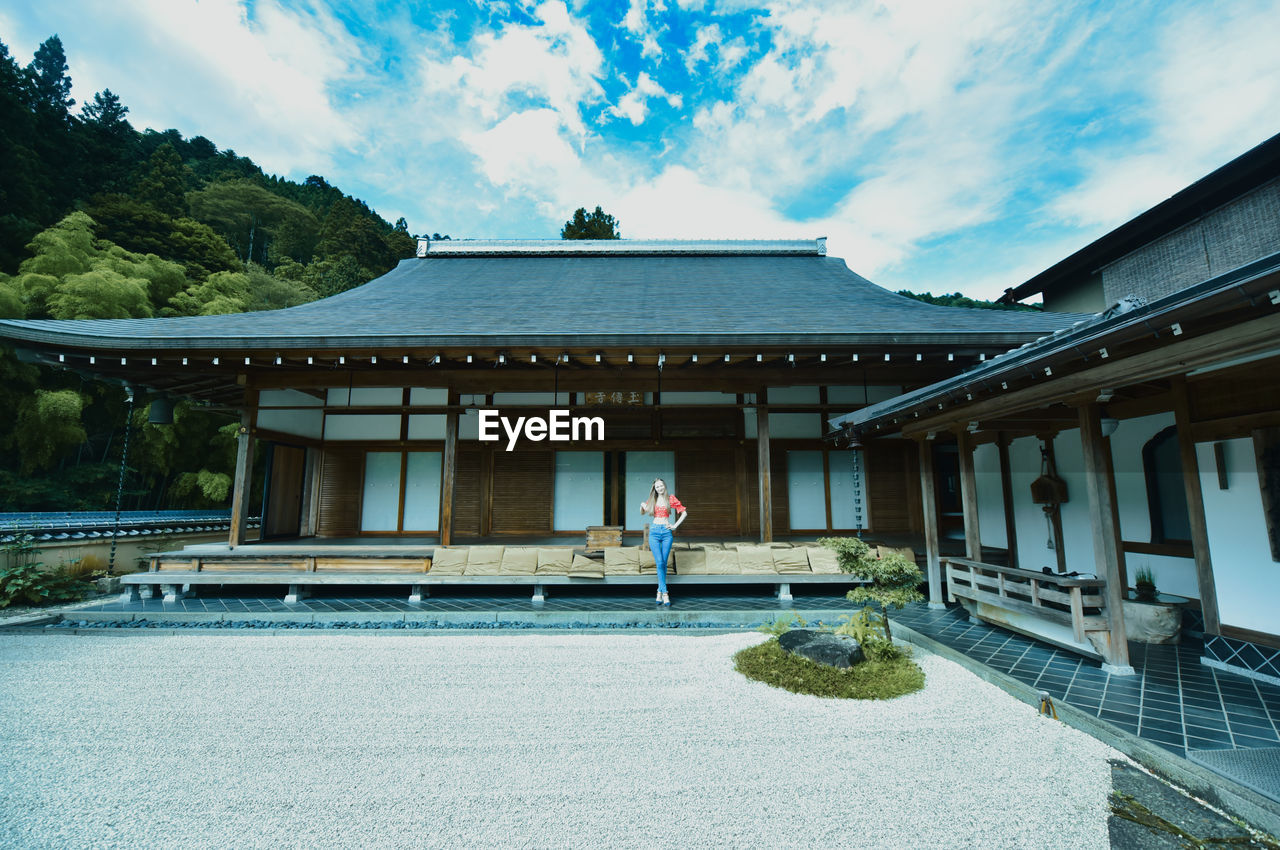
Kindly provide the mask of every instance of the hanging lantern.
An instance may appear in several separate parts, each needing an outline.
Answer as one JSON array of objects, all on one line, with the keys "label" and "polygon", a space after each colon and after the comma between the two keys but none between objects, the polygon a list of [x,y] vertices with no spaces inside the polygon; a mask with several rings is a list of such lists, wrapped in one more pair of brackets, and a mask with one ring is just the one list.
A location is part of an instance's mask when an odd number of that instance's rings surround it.
[{"label": "hanging lantern", "polygon": [[148,423],[155,425],[170,425],[174,423],[173,412],[173,403],[168,397],[161,397],[153,400],[150,405],[148,416]]}]

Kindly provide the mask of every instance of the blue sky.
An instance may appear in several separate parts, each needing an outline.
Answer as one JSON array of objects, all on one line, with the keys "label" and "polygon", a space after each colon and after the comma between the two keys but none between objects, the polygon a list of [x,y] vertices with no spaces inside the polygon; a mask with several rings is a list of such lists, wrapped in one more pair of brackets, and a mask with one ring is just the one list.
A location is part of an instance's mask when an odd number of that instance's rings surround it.
[{"label": "blue sky", "polygon": [[0,0],[0,38],[24,64],[44,38],[57,32],[66,47],[78,101],[109,87],[130,107],[134,125],[204,136],[292,179],[320,173],[391,220],[404,215],[414,233],[439,231],[456,237],[553,238],[574,208],[599,204],[618,218],[628,238],[763,238],[828,236],[829,252],[882,286],[995,297],[1280,130],[1280,0],[1066,3],[1011,0],[891,3],[710,0],[618,0],[614,2],[281,2],[274,0],[62,0],[44,3]]}]

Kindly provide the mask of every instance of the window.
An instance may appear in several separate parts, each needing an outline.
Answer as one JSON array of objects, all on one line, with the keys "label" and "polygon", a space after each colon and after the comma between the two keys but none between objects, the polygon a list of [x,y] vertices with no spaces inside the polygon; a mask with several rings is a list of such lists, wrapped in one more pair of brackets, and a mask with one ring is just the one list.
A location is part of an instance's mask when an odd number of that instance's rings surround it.
[{"label": "window", "polygon": [[1143,462],[1150,514],[1152,543],[1189,543],[1191,538],[1189,514],[1180,456],[1176,427],[1170,426],[1156,434],[1143,448]]}]

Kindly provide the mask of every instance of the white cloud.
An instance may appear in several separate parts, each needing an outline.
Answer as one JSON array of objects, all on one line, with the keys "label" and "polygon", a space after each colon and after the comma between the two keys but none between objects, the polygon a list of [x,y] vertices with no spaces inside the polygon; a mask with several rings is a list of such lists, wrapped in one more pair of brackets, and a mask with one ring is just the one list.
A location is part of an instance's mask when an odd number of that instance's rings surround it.
[{"label": "white cloud", "polygon": [[683,103],[682,95],[669,93],[650,77],[647,72],[641,71],[638,76],[636,84],[608,111],[612,114],[627,118],[633,125],[638,126],[644,122],[648,112],[648,101],[653,98],[661,98],[666,100],[671,107],[678,109]]},{"label": "white cloud", "polygon": [[709,61],[708,46],[719,48],[723,40],[723,36],[719,25],[715,23],[699,28],[695,40],[686,53],[685,60],[686,69],[692,73],[698,65]]},{"label": "white cloud", "polygon": [[647,0],[630,0],[628,9],[621,22],[622,26],[634,35],[641,35],[646,29],[646,12],[648,5]]},{"label": "white cloud", "polygon": [[[187,135],[205,134],[222,146],[249,152],[265,168],[285,173],[329,169],[334,151],[359,144],[360,134],[331,100],[330,85],[357,77],[361,51],[355,40],[331,16],[288,11],[271,0],[257,3],[251,20],[243,4],[234,0],[134,0],[119,6],[84,8],[70,29],[64,29],[79,101],[89,100],[93,91],[108,87],[122,96],[134,125],[162,129],[178,125]],[[131,32],[132,49],[112,51],[108,57],[82,46],[100,39],[113,44],[122,32]]]},{"label": "white cloud", "polygon": [[1115,226],[1170,196],[1198,178],[1277,132],[1276,104],[1280,102],[1280,51],[1276,51],[1280,2],[1271,1],[1192,11],[1169,21],[1155,33],[1156,49],[1151,52],[1157,64],[1135,81],[1145,101],[1139,118],[1150,127],[1142,140],[1119,149],[1099,148],[1084,161],[1086,176],[1074,190],[1065,192],[1051,204],[1050,211],[1068,224],[1096,231]]},{"label": "white cloud", "polygon": [[532,198],[547,216],[560,215],[567,200],[578,197],[600,197],[609,190],[585,165],[579,153],[563,136],[560,116],[552,109],[536,109],[510,115],[491,128],[465,137],[466,145],[480,161],[482,172],[489,182],[510,192]]},{"label": "white cloud", "polygon": [[509,25],[497,33],[484,33],[476,38],[470,56],[455,55],[450,58],[425,58],[422,69],[423,84],[428,92],[449,97],[459,96],[470,110],[489,121],[498,120],[509,111],[507,97],[519,94],[544,100],[566,128],[581,138],[586,132],[579,106],[599,99],[604,93],[597,79],[602,73],[603,55],[583,25],[571,17],[563,2],[545,2],[535,10],[540,26]]}]

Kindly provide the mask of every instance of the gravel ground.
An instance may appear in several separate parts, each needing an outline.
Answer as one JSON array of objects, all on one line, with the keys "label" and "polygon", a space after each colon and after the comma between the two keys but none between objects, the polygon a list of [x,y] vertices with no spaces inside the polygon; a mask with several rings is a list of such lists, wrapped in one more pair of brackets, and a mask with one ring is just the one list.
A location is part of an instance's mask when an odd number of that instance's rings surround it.
[{"label": "gravel ground", "polygon": [[928,678],[925,691],[887,702],[836,701],[795,695],[741,678],[732,668],[732,653],[765,638],[757,633],[721,635],[505,634],[421,636],[315,635],[20,635],[0,636],[0,847],[328,847],[407,846],[600,847],[1106,847],[1111,748],[1047,718],[950,662],[916,650]]}]

